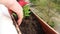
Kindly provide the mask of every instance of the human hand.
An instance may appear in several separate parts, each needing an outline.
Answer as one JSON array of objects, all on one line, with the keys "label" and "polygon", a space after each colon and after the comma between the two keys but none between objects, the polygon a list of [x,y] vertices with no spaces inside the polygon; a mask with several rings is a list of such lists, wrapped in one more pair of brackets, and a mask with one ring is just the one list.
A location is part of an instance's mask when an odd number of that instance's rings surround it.
[{"label": "human hand", "polygon": [[0,0],[0,3],[5,5],[5,6],[11,10],[13,10],[9,12],[15,11],[14,12],[18,15],[18,22],[17,20],[18,24],[19,25],[20,25],[22,21],[23,15],[23,10],[21,6],[20,6],[16,0]]}]

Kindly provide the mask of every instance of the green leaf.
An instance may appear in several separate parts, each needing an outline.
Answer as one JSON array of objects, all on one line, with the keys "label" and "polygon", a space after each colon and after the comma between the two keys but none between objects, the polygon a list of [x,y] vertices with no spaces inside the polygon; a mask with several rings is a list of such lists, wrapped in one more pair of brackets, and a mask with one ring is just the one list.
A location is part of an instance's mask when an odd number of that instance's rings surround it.
[{"label": "green leaf", "polygon": [[23,7],[24,17],[29,16],[31,15],[29,13],[31,12],[29,11],[30,9],[29,5],[26,5]]}]

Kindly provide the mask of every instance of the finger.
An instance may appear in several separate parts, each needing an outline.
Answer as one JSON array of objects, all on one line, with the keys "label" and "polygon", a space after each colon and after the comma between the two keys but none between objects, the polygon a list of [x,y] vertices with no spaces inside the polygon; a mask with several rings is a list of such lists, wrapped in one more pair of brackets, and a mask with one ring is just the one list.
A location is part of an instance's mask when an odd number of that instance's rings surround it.
[{"label": "finger", "polygon": [[18,22],[17,20],[18,24],[19,25],[20,25],[22,21],[23,15],[23,10],[21,6],[19,5],[17,1],[15,1],[11,6],[7,6],[10,7],[8,8],[15,12],[18,16]]}]

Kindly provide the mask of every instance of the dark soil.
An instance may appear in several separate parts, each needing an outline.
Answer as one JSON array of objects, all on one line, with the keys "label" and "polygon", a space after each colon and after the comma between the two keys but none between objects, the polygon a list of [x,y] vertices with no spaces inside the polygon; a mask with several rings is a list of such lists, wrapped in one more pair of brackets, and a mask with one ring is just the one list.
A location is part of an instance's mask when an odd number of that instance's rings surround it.
[{"label": "dark soil", "polygon": [[21,25],[19,26],[22,33],[23,34],[45,34],[42,28],[42,27],[37,19],[33,14],[32,12],[31,15],[28,17],[24,18]]}]

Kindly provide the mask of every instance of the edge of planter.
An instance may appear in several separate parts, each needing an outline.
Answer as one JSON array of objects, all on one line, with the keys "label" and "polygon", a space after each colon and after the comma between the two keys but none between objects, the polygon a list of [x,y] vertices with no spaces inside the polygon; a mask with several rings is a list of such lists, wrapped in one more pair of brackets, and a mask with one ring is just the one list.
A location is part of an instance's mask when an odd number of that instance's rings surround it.
[{"label": "edge of planter", "polygon": [[60,34],[56,31],[51,27],[42,19],[37,15],[36,14],[33,9],[34,8],[30,8],[31,11],[36,17],[42,26],[42,27],[46,34]]}]

